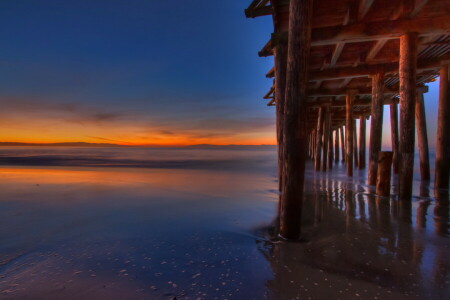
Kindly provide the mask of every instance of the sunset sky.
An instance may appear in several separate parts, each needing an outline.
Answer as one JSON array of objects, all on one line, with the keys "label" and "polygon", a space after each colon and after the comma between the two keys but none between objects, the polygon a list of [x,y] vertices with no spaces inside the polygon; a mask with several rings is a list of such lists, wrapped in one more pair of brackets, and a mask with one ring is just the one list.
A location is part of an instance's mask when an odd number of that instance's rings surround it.
[{"label": "sunset sky", "polygon": [[[257,54],[272,33],[271,17],[247,20],[242,12],[249,1],[173,0],[82,0],[72,1],[50,0],[0,0],[0,68],[0,142],[84,142],[140,145],[239,144],[275,144],[274,108],[268,108],[262,97],[271,85],[271,80],[263,76],[273,65],[273,58],[259,58]],[[431,122],[436,109],[436,84],[428,97]],[[434,140],[435,124],[430,124],[430,145]],[[383,138],[387,144],[390,139],[387,135]]]}]

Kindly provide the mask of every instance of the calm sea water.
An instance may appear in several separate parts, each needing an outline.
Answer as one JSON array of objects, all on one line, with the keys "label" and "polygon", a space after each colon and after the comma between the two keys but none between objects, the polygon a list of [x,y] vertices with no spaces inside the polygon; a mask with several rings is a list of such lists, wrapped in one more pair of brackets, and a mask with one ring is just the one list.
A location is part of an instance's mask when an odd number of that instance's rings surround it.
[{"label": "calm sea water", "polygon": [[308,165],[303,227],[305,241],[301,243],[287,243],[277,240],[271,234],[277,211],[276,148],[163,149],[137,148],[0,148],[0,299],[174,299],[321,299],[445,299],[449,294],[449,279],[448,202],[433,198],[428,185],[415,181],[415,196],[410,204],[400,205],[395,198],[381,199],[373,196],[373,189],[365,184],[366,172],[358,171],[353,179],[346,178],[344,166],[339,164],[329,173],[315,173]]}]

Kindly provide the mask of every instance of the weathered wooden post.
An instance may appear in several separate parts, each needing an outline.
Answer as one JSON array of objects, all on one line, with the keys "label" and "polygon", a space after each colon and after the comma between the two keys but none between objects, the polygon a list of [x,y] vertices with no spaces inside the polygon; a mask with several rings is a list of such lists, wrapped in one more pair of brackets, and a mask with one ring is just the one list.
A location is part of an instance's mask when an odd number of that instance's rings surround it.
[{"label": "weathered wooden post", "polygon": [[340,134],[341,148],[342,158],[342,162],[345,162],[346,153],[345,146],[345,142],[344,129],[342,125],[340,128]]},{"label": "weathered wooden post", "polygon": [[[275,77],[274,82],[275,88],[274,95],[276,107],[276,124],[277,132],[278,154],[278,165],[279,189],[282,193],[283,179],[284,173],[283,169],[284,165],[283,159],[284,135],[284,117],[285,95],[286,76],[287,58],[287,45],[286,41],[281,40],[274,44],[273,51],[274,55]],[[281,32],[285,31],[285,28],[281,28],[279,21],[281,17],[279,3],[274,3],[273,18],[275,30],[277,32]]]},{"label": "weathered wooden post", "polygon": [[288,46],[288,57],[285,102],[284,127],[284,170],[285,176],[283,182],[283,192],[281,196],[280,234],[283,238],[290,239],[300,239],[301,230],[302,208],[304,185],[305,161],[306,150],[305,146],[307,130],[307,101],[308,67],[311,38],[312,9],[313,0],[291,0],[289,4],[290,8]]},{"label": "weathered wooden post", "polygon": [[353,124],[353,135],[354,139],[353,140],[353,144],[354,150],[353,148],[354,160],[354,167],[357,168],[359,167],[359,162],[358,147],[357,130],[356,119],[354,119]]},{"label": "weathered wooden post", "polygon": [[323,141],[323,149],[322,170],[324,173],[327,169],[328,161],[329,139],[330,127],[331,123],[330,116],[330,106],[326,104],[325,109],[325,120],[324,124]]},{"label": "weathered wooden post", "polygon": [[286,74],[287,56],[287,44],[280,41],[274,48],[275,77],[275,91],[274,95],[276,100],[276,123],[277,131],[278,153],[278,158],[279,190],[282,191],[283,181],[283,168],[284,164],[283,159],[283,151],[284,142],[283,144],[284,128],[284,117],[285,95]]},{"label": "weathered wooden post", "polygon": [[334,153],[335,163],[338,163],[339,161],[340,156],[339,147],[340,149],[339,140],[339,134],[340,128],[337,128],[335,131],[335,149]]},{"label": "weathered wooden post", "polygon": [[427,128],[423,94],[428,91],[428,87],[419,87],[417,90],[417,95],[415,109],[416,122],[416,126],[418,142],[419,155],[420,167],[421,179],[426,181],[431,179],[430,178],[429,152],[428,145]]},{"label": "weathered wooden post", "polygon": [[[333,130],[332,132],[331,128],[328,136],[329,140],[328,149],[328,168],[330,171],[333,167],[334,155],[333,134]],[[330,120],[330,127],[331,125],[331,118]]]},{"label": "weathered wooden post", "polygon": [[391,138],[393,157],[393,170],[394,174],[398,174],[398,159],[399,143],[398,116],[398,106],[394,97],[390,105],[390,111],[391,133]]},{"label": "weathered wooden post", "polygon": [[358,165],[361,170],[365,168],[366,166],[366,118],[365,116],[361,116],[359,122],[360,120],[360,126],[359,145],[359,161]]},{"label": "weathered wooden post", "polygon": [[392,152],[386,152],[380,151],[378,157],[377,179],[376,184],[376,193],[377,195],[386,197],[390,195],[391,170],[393,154]]},{"label": "weathered wooden post", "polygon": [[400,79],[400,132],[399,155],[399,198],[402,200],[410,200],[412,193],[413,172],[414,162],[415,126],[415,122],[414,118],[415,112],[416,88],[417,58],[417,54],[418,34],[409,32],[400,37],[399,75]]},{"label": "weathered wooden post", "polygon": [[435,189],[449,189],[450,167],[450,64],[447,64],[442,66],[440,72],[439,106],[438,113],[438,119],[437,138],[435,172]]},{"label": "weathered wooden post", "polygon": [[323,130],[324,126],[325,115],[325,111],[324,107],[320,107],[319,109],[318,116],[318,120],[316,132],[316,137],[315,158],[315,169],[316,171],[320,171],[321,167],[321,163],[322,145]]},{"label": "weathered wooden post", "polygon": [[354,138],[353,133],[354,128],[353,127],[353,104],[355,96],[358,92],[355,90],[348,90],[346,94],[346,135],[345,133],[346,140],[346,156],[347,176],[353,176],[353,142]]},{"label": "weathered wooden post", "polygon": [[381,149],[382,135],[383,113],[384,87],[385,82],[385,78],[384,73],[380,72],[372,76],[372,92],[371,115],[370,140],[369,143],[369,158],[368,181],[368,185],[376,185],[377,170],[378,154]]}]

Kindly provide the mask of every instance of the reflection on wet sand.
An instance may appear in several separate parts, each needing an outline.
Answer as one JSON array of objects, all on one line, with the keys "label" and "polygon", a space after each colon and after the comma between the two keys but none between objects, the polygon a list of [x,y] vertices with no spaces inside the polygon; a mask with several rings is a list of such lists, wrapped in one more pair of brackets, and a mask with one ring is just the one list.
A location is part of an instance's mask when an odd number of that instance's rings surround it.
[{"label": "reflection on wet sand", "polygon": [[[304,210],[305,243],[286,243],[275,240],[260,246],[260,250],[270,263],[274,276],[267,284],[275,299],[347,299],[351,298],[370,299],[445,299],[449,294],[449,266],[450,252],[448,240],[449,211],[448,198],[429,199],[429,184],[420,187],[420,195],[411,202],[398,201],[394,195],[388,198],[374,196],[369,187],[363,184],[364,180],[344,181],[328,176],[311,176],[306,186],[308,187]],[[308,216],[314,216],[313,223]]]}]

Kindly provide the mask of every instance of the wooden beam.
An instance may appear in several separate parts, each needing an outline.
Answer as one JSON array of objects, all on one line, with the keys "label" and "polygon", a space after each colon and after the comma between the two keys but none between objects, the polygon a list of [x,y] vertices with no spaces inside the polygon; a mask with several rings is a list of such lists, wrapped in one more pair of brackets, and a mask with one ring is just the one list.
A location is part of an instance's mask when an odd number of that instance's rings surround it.
[{"label": "wooden beam", "polygon": [[340,144],[339,146],[340,139],[339,134],[340,128],[337,128],[335,131],[335,138],[334,140],[335,144],[335,148],[334,153],[335,163],[337,163],[339,162],[340,152]]},{"label": "wooden beam", "polygon": [[344,129],[342,125],[339,129],[340,133],[341,150],[342,156],[342,162],[345,162],[346,155],[345,142]]},{"label": "wooden beam", "polygon": [[373,46],[367,55],[366,60],[366,62],[369,62],[374,60],[377,55],[389,40],[390,39],[381,39],[377,41],[376,42],[374,46]]},{"label": "wooden beam", "polygon": [[[336,97],[341,96],[345,96],[346,94],[346,89],[344,88],[332,89],[318,88],[320,89],[308,89],[308,96],[311,97],[330,97],[334,96]],[[369,86],[364,88],[360,88],[358,91],[358,95],[372,95],[372,90]],[[385,95],[394,95],[398,94],[398,90],[386,89]],[[362,103],[366,100],[363,100],[363,101],[359,103]],[[342,103],[339,101],[337,101],[337,103]]]},{"label": "wooden beam", "polygon": [[365,169],[366,165],[366,118],[364,117],[360,117],[359,122],[360,122],[359,139],[359,161],[358,163],[359,169]]},{"label": "wooden beam", "polygon": [[333,52],[332,57],[330,62],[329,67],[331,67],[335,66],[345,46],[345,44],[344,42],[340,42],[338,43],[337,43]]},{"label": "wooden beam", "polygon": [[284,44],[279,44],[274,48],[275,53],[274,58],[276,68],[274,67],[277,74],[274,81],[275,85],[274,99],[276,99],[276,117],[277,133],[278,155],[279,187],[280,193],[282,188],[283,178],[283,152],[284,121],[285,99],[286,71],[287,61],[287,46]]},{"label": "wooden beam", "polygon": [[361,0],[360,3],[359,7],[358,18],[359,20],[363,20],[366,14],[367,14],[371,7],[374,1],[375,0]]},{"label": "wooden beam", "polygon": [[378,154],[381,150],[382,136],[383,114],[384,86],[384,73],[378,73],[372,77],[372,94],[371,117],[370,137],[369,148],[369,158],[368,181],[368,185],[376,185],[377,173]]},{"label": "wooden beam", "polygon": [[333,135],[332,124],[331,117],[330,119],[330,129],[328,137],[329,140],[328,145],[328,170],[331,170],[333,166],[334,155]]},{"label": "wooden beam", "polygon": [[354,119],[353,122],[353,144],[354,150],[353,148],[354,160],[354,167],[357,168],[359,167],[359,160],[358,149],[358,145],[357,130],[356,119]]},{"label": "wooden beam", "polygon": [[438,115],[437,141],[436,150],[435,177],[435,189],[449,189],[450,169],[450,92],[450,63],[441,67],[440,74],[439,104]]},{"label": "wooden beam", "polygon": [[275,85],[273,85],[270,89],[265,95],[263,98],[264,99],[269,99],[273,98],[273,94],[275,90]]},{"label": "wooden beam", "polygon": [[418,89],[417,94],[415,109],[416,125],[417,130],[418,146],[419,153],[420,169],[421,179],[425,181],[430,180],[430,174],[429,153],[427,132],[427,128],[425,111],[423,90]]},{"label": "wooden beam", "polygon": [[353,78],[344,78],[339,86],[339,88],[343,88],[347,87],[347,85],[351,82]]},{"label": "wooden beam", "polygon": [[[321,71],[313,70],[310,71],[309,76],[310,80],[329,80],[349,78],[367,77],[367,76],[376,74],[380,72],[383,72],[387,74],[392,73],[398,73],[399,65],[398,61],[391,63],[367,64],[354,67],[342,67],[327,69]],[[443,62],[450,60],[450,55],[447,54],[440,57],[421,59],[417,61],[417,70],[433,70],[439,68]]]},{"label": "wooden beam", "polygon": [[391,140],[393,156],[393,168],[394,174],[398,174],[398,161],[399,143],[399,139],[398,118],[398,105],[395,100],[396,99],[392,99],[390,105],[390,111],[391,133]]},{"label": "wooden beam", "polygon": [[411,200],[412,192],[414,161],[415,127],[415,122],[414,118],[415,112],[416,90],[416,73],[417,51],[418,37],[417,33],[411,32],[401,36],[400,41],[400,64],[399,68],[400,86],[400,124],[399,163],[399,198],[402,200]]},{"label": "wooden beam", "polygon": [[377,156],[379,159],[377,162],[378,167],[376,185],[376,194],[385,197],[389,197],[390,193],[391,186],[390,181],[391,183],[391,169],[393,153],[391,152],[382,152],[380,151]]},{"label": "wooden beam", "polygon": [[410,13],[410,17],[415,17],[429,1],[430,0],[415,0],[415,3],[413,11]]},{"label": "wooden beam", "polygon": [[[312,46],[316,46],[333,45],[340,42],[351,43],[374,41],[389,39],[396,39],[408,32],[417,32],[420,36],[441,35],[450,33],[450,15],[437,16],[439,17],[412,19],[405,19],[389,21],[365,22],[327,27],[316,28],[312,30]],[[272,33],[271,39],[260,52],[260,56],[268,56],[272,55],[273,44],[280,42],[284,42],[287,38],[287,32],[282,32],[278,33]]]},{"label": "wooden beam", "polygon": [[316,137],[316,141],[315,164],[315,169],[316,171],[320,171],[321,166],[321,162],[322,154],[321,156],[322,150],[322,141],[324,125],[325,115],[325,108],[320,106],[317,121]]},{"label": "wooden beam", "polygon": [[324,107],[325,111],[325,118],[323,134],[323,156],[321,169],[324,173],[327,169],[328,161],[329,137],[331,126],[331,124],[330,105],[327,105]]},{"label": "wooden beam", "polygon": [[271,78],[275,77],[275,67],[276,66],[272,67],[266,75],[266,78]]},{"label": "wooden beam", "polygon": [[[389,63],[367,64],[352,67],[339,67],[321,70],[309,70],[309,77],[311,81],[335,80],[339,79],[352,80],[353,78],[366,77],[380,72],[384,72],[387,74],[398,73],[399,63],[397,62],[393,62]],[[417,70],[419,71],[434,70],[440,68],[440,66],[450,60],[450,54],[446,54],[439,57],[421,59],[417,61]]]},{"label": "wooden beam", "polygon": [[280,224],[280,236],[287,239],[296,240],[300,239],[302,219],[302,210],[306,156],[307,122],[307,100],[306,89],[308,81],[308,71],[307,67],[309,59],[310,49],[313,8],[313,0],[290,0],[290,7],[288,51],[286,79],[284,125],[284,149],[283,153],[284,171],[284,181],[281,195]]}]

